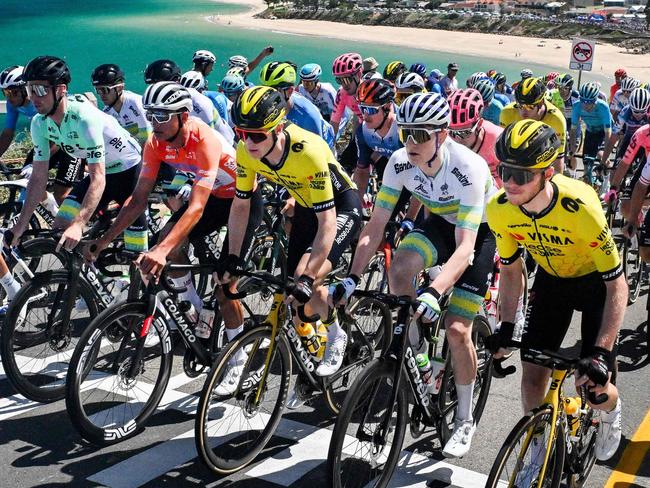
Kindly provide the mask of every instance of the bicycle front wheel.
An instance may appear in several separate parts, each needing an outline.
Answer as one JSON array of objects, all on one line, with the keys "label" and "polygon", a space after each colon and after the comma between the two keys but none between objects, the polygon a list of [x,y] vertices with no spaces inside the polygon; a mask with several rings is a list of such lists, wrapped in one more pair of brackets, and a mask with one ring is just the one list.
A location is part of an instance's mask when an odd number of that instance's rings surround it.
[{"label": "bicycle front wheel", "polygon": [[[552,434],[552,418],[553,410],[549,407],[544,407],[533,411],[522,418],[508,436],[496,458],[488,477],[486,488],[509,487],[515,488],[528,487],[554,488],[559,487],[562,475],[565,452],[565,436],[560,423]],[[544,470],[544,460],[549,443],[551,447],[548,461]]]},{"label": "bicycle front wheel", "polygon": [[144,302],[128,302],[118,304],[107,309],[94,320],[81,337],[72,357],[67,379],[66,405],[72,423],[83,438],[97,445],[104,446],[123,441],[139,433],[160,402],[170,376],[172,364],[172,345],[168,330],[160,318],[156,320],[150,326],[141,356],[135,355],[143,322],[146,318],[147,306]]},{"label": "bicycle front wheel", "polygon": [[331,486],[337,488],[368,487],[386,487],[396,467],[404,440],[408,414],[408,403],[404,383],[398,392],[395,404],[391,404],[395,366],[394,361],[378,361],[369,364],[357,378],[343,404],[334,428],[329,448],[328,459],[328,475]]},{"label": "bicycle front wheel", "polygon": [[266,362],[270,344],[271,328],[262,325],[244,333],[227,345],[217,359],[208,375],[201,394],[195,422],[195,438],[196,448],[203,462],[213,471],[220,474],[234,473],[249,464],[264,448],[279,424],[286,399],[291,375],[291,358],[285,340],[279,338],[267,366]]},{"label": "bicycle front wheel", "polygon": [[62,399],[65,395],[65,381],[70,359],[82,332],[97,314],[97,309],[93,292],[86,281],[79,279],[76,295],[73,299],[73,310],[66,310],[70,288],[70,280],[68,271],[55,271],[36,275],[33,280],[25,284],[11,302],[2,328],[1,345],[2,364],[9,379],[18,392],[31,400],[39,402],[52,402]]}]

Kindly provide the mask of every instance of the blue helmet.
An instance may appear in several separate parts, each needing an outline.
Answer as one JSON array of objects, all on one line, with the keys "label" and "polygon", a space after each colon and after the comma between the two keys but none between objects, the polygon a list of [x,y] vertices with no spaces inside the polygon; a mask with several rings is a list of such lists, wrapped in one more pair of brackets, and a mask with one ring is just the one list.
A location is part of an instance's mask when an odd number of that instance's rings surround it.
[{"label": "blue helmet", "polygon": [[476,81],[473,88],[478,91],[483,99],[485,106],[489,105],[492,101],[494,97],[495,90],[495,86],[492,80],[488,78],[483,78]]},{"label": "blue helmet", "polygon": [[221,90],[226,94],[235,94],[240,92],[245,89],[245,82],[242,76],[238,75],[234,75],[230,74],[225,76],[222,80],[220,86]]},{"label": "blue helmet", "polygon": [[413,73],[417,73],[419,75],[423,78],[427,78],[427,69],[425,65],[421,63],[415,63],[410,66],[409,72]]},{"label": "blue helmet", "polygon": [[301,80],[308,81],[318,81],[322,75],[322,71],[321,66],[315,63],[308,63],[301,67],[299,75]]},{"label": "blue helmet", "polygon": [[583,85],[580,89],[580,101],[588,103],[595,102],[599,96],[600,90],[597,84],[593,82],[590,82]]}]

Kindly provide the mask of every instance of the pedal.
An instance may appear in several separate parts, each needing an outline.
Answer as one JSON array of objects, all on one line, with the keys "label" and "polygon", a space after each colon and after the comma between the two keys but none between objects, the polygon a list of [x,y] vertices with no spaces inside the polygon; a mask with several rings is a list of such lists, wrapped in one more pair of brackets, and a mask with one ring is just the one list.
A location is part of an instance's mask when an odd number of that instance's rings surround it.
[{"label": "pedal", "polygon": [[183,361],[183,365],[184,371],[187,376],[191,378],[195,378],[201,375],[203,373],[208,371],[208,367],[198,362],[198,361],[194,354],[190,349],[186,349],[184,354]]},{"label": "pedal", "polygon": [[422,414],[421,410],[418,406],[414,406],[411,413],[409,424],[411,434],[414,439],[419,438],[425,430],[425,426],[422,422]]}]

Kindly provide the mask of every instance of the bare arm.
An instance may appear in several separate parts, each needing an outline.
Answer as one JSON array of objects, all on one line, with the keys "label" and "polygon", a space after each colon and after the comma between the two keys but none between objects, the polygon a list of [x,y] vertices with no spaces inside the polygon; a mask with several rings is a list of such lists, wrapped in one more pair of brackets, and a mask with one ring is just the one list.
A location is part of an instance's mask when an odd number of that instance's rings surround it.
[{"label": "bare arm", "polygon": [[229,253],[239,256],[241,249],[247,225],[249,219],[251,202],[250,198],[244,199],[235,196],[230,211],[228,225]]},{"label": "bare arm", "polygon": [[247,74],[255,70],[255,69],[264,58],[270,55],[273,51],[273,46],[267,46],[251,61],[249,62],[246,73]]},{"label": "bare arm", "polygon": [[605,304],[602,321],[599,334],[595,346],[611,351],[616,341],[618,332],[622,323],[627,304],[628,294],[628,286],[624,275],[620,274],[616,279],[605,282],[606,288],[606,295]]},{"label": "bare arm", "polygon": [[366,192],[368,185],[370,177],[370,167],[362,168],[357,166],[354,171],[353,176],[353,181],[357,186],[360,197],[362,200]]},{"label": "bare arm", "polygon": [[90,181],[89,187],[85,195],[78,215],[74,218],[73,223],[83,226],[90,220],[100,201],[106,185],[105,166],[103,163],[96,163],[87,165]]},{"label": "bare arm", "polygon": [[516,259],[512,264],[508,265],[501,263],[499,289],[499,308],[501,321],[514,323],[516,318],[516,314],[518,306],[518,301],[523,291],[522,282],[523,265],[521,259]]},{"label": "bare arm", "polygon": [[354,259],[349,273],[360,277],[371,258],[375,253],[384,236],[384,230],[392,212],[382,207],[375,207],[372,213],[370,220],[362,230],[354,255]]},{"label": "bare arm", "polygon": [[26,198],[21,212],[17,221],[12,230],[15,236],[12,245],[17,245],[19,241],[20,237],[27,227],[30,219],[34,212],[37,206],[41,201],[45,195],[48,176],[48,161],[33,161],[33,171],[31,177],[28,182],[26,192]]},{"label": "bare arm", "polygon": [[612,134],[609,138],[606,137],[606,143],[603,151],[602,162],[605,163],[608,159],[613,149],[616,145],[620,141],[621,137],[619,134]]},{"label": "bare arm", "polygon": [[333,242],[336,237],[336,209],[334,207],[316,214],[318,222],[318,230],[314,239],[311,254],[306,266],[304,274],[314,278],[318,277],[320,270],[324,263],[332,247]]}]

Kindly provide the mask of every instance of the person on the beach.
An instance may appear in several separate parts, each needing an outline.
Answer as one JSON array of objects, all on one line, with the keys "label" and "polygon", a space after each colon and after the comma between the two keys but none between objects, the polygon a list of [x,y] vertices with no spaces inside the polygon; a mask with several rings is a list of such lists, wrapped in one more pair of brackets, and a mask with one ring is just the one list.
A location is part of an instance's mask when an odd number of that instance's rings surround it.
[{"label": "person on the beach", "polygon": [[377,73],[378,63],[374,57],[369,57],[364,59],[363,60],[363,75],[365,76],[369,74],[376,73]]},{"label": "person on the beach", "polygon": [[448,64],[447,69],[447,75],[442,78],[439,83],[443,91],[445,96],[449,96],[452,92],[458,89],[458,81],[456,77],[459,69],[459,65],[454,62]]}]

